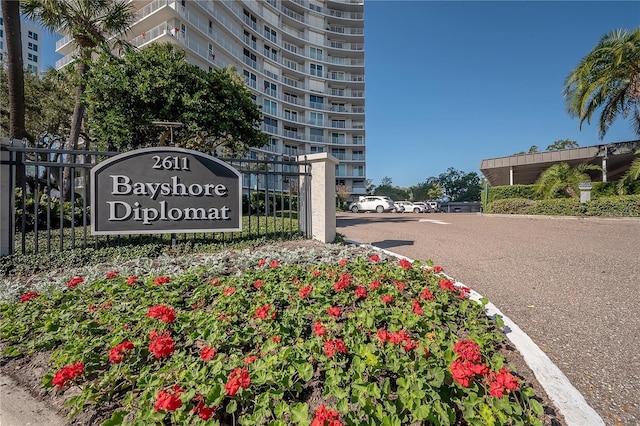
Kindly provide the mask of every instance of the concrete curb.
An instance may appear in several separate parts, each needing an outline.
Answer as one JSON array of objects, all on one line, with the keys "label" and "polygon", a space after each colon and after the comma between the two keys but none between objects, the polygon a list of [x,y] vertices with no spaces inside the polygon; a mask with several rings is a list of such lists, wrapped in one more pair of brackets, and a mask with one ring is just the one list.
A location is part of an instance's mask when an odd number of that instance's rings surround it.
[{"label": "concrete curb", "polygon": [[[562,372],[519,326],[515,324],[512,320],[501,312],[496,306],[489,302],[484,308],[489,317],[494,318],[497,314],[501,317],[505,325],[505,333],[507,337],[523,357],[525,361],[534,374],[536,378],[565,420],[568,426],[605,426],[604,421],[591,406],[589,406],[582,394],[571,384],[569,380]],[[384,249],[350,240],[345,240],[346,243],[357,245],[366,245],[392,256],[413,262],[415,260]],[[471,288],[470,293],[470,299],[478,302],[483,297]],[[466,285],[456,281],[457,285]],[[454,281],[451,277],[446,276]]]}]

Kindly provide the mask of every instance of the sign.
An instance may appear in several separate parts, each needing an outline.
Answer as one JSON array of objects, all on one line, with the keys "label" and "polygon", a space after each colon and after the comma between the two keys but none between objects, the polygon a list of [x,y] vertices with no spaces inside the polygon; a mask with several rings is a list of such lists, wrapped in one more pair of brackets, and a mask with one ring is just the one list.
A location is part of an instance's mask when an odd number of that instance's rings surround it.
[{"label": "sign", "polygon": [[122,234],[133,234],[217,232],[242,231],[241,174],[234,168],[216,158],[196,151],[170,147],[156,147],[136,150],[117,155],[92,168],[91,173],[91,232],[95,235]]},{"label": "sign", "polygon": [[581,190],[591,190],[592,188],[592,182],[588,181],[581,181],[580,183],[579,181],[578,188]]}]

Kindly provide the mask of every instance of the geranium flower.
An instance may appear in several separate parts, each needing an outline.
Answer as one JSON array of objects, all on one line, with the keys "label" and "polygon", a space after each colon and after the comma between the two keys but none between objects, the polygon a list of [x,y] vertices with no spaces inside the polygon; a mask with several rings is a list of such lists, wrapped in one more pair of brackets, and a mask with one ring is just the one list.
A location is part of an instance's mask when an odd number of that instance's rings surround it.
[{"label": "geranium flower", "polygon": [[244,364],[247,365],[252,363],[256,361],[258,357],[254,355],[250,356],[247,356],[244,360]]},{"label": "geranium flower", "polygon": [[318,277],[322,275],[322,271],[318,270],[314,270],[313,269],[312,274],[314,277]]},{"label": "geranium flower", "polygon": [[61,389],[71,381],[82,374],[84,370],[85,364],[81,362],[78,362],[72,365],[66,366],[56,372],[52,380],[52,384],[58,387],[59,391]]},{"label": "geranium flower", "polygon": [[79,284],[85,281],[84,280],[84,279],[78,275],[67,282],[67,288],[73,288],[77,286]]},{"label": "geranium flower", "polygon": [[24,294],[23,294],[20,299],[20,303],[24,303],[41,295],[38,294],[40,293],[34,292],[28,292]]},{"label": "geranium flower", "polygon": [[213,348],[209,346],[205,346],[207,347],[202,348],[200,352],[200,356],[203,361],[207,362],[211,360],[217,353],[217,351]]},{"label": "geranium flower", "polygon": [[406,282],[394,281],[394,283],[399,291],[403,291],[407,286],[408,285]]},{"label": "geranium flower", "polygon": [[119,272],[118,270],[114,270],[107,273],[106,276],[107,279],[111,279],[115,278],[119,276]]},{"label": "geranium flower", "polygon": [[434,298],[433,294],[431,293],[430,289],[425,287],[422,292],[420,296],[421,299],[426,300],[433,300]]},{"label": "geranium flower", "polygon": [[330,339],[325,341],[323,347],[324,352],[327,357],[332,358],[336,352],[340,352],[344,354],[348,354],[346,346],[341,339]]},{"label": "geranium flower", "polygon": [[321,322],[315,322],[313,326],[313,331],[316,335],[321,336],[322,336],[326,333],[326,329],[322,324]]},{"label": "geranium flower", "polygon": [[367,294],[367,292],[366,288],[362,286],[358,286],[355,291],[355,295],[360,298],[366,298]]},{"label": "geranium flower", "polygon": [[174,352],[175,348],[173,339],[168,336],[159,336],[151,340],[149,344],[149,351],[153,353],[155,358],[161,358],[170,356]]},{"label": "geranium flower", "polygon": [[340,267],[344,267],[348,264],[348,260],[343,258],[339,262]]},{"label": "geranium flower", "polygon": [[399,264],[400,267],[406,270],[411,269],[412,265],[413,264],[409,261],[405,259],[400,259],[398,264]]},{"label": "geranium flower", "polygon": [[274,260],[272,260],[269,265],[271,269],[272,268],[278,268],[280,265],[278,261]]},{"label": "geranium flower", "polygon": [[380,260],[379,256],[376,254],[374,254],[370,256],[369,259],[370,262],[375,263],[379,262]]},{"label": "geranium flower", "polygon": [[157,285],[165,284],[170,282],[170,277],[168,276],[159,276],[154,279],[154,285],[159,286]]},{"label": "geranium flower", "polygon": [[306,298],[313,290],[313,287],[311,286],[304,286],[299,289],[298,294],[299,298],[302,299]]},{"label": "geranium flower", "polygon": [[310,426],[325,426],[325,422],[329,422],[329,426],[338,426],[343,424],[338,421],[339,417],[339,413],[336,411],[327,409],[325,404],[323,404],[316,409],[315,416]]},{"label": "geranium flower", "polygon": [[197,414],[201,419],[206,420],[210,419],[218,408],[215,405],[208,408],[205,404],[205,397],[201,394],[197,394],[194,399],[197,403],[195,407],[192,409],[192,413]]},{"label": "geranium flower", "polygon": [[273,342],[278,343],[281,341],[281,336],[272,336],[271,339]]},{"label": "geranium flower", "polygon": [[260,268],[264,267],[266,263],[266,260],[264,259],[260,259],[257,265]]},{"label": "geranium flower", "polygon": [[174,309],[168,306],[164,305],[157,305],[149,308],[147,313],[147,317],[159,319],[163,322],[168,323],[175,321],[176,313]]},{"label": "geranium flower", "polygon": [[226,296],[230,295],[235,293],[236,289],[233,287],[226,287],[223,291],[223,295]]},{"label": "geranium flower", "polygon": [[450,281],[450,280],[442,278],[442,279],[439,280],[439,287],[443,290],[447,290],[454,291],[455,289],[453,282]]},{"label": "geranium flower", "polygon": [[453,351],[459,355],[461,359],[466,360],[473,362],[480,362],[482,359],[481,352],[478,344],[473,341],[469,340],[458,340],[454,346]]},{"label": "geranium flower", "polygon": [[369,288],[370,290],[374,290],[380,287],[381,286],[381,282],[379,280],[375,280],[371,282],[370,281]]},{"label": "geranium flower", "polygon": [[154,409],[157,412],[161,410],[174,411],[181,407],[182,403],[180,397],[184,389],[178,386],[179,385],[174,385],[171,389],[167,390],[162,389],[158,392],[156,401]]},{"label": "geranium flower", "polygon": [[439,266],[433,266],[431,270],[435,273],[441,273],[443,272],[443,268]]},{"label": "geranium flower", "polygon": [[[268,303],[256,309],[254,316],[258,317],[259,319],[264,320],[267,318],[267,315],[271,307]],[[272,318],[275,318],[275,311],[272,316]]]},{"label": "geranium flower", "polygon": [[334,283],[334,288],[336,292],[339,292],[349,287],[352,281],[352,278],[350,274],[346,273],[342,273],[336,283]]},{"label": "geranium flower", "polygon": [[341,309],[339,307],[335,306],[333,307],[328,307],[326,311],[327,311],[328,314],[336,318],[338,318],[339,317],[341,313]]},{"label": "geranium flower", "polygon": [[258,279],[260,280],[256,280],[253,284],[254,288],[259,289],[263,286],[264,282],[265,281]]},{"label": "geranium flower", "polygon": [[518,379],[511,374],[509,369],[505,368],[501,368],[497,374],[493,373],[492,376],[492,380],[490,384],[490,395],[494,396],[498,398],[503,398],[504,393],[508,393],[512,390],[518,390],[519,386]]},{"label": "geranium flower", "polygon": [[382,296],[381,299],[385,304],[387,304],[393,301],[393,296],[389,294]]},{"label": "geranium flower", "polygon": [[421,306],[418,300],[414,299],[412,300],[413,308],[413,313],[419,315],[423,315],[424,313],[424,311]]},{"label": "geranium flower", "polygon": [[128,278],[126,282],[128,285],[132,285],[136,283],[138,279],[138,276],[133,275]]},{"label": "geranium flower", "polygon": [[125,352],[134,348],[133,342],[128,341],[124,341],[111,349],[109,355],[109,361],[112,363],[119,363],[123,361]]},{"label": "geranium flower", "polygon": [[225,385],[225,390],[228,395],[231,396],[235,395],[238,391],[241,388],[245,389],[249,387],[251,382],[249,375],[248,370],[244,368],[236,368],[229,374],[228,381]]}]

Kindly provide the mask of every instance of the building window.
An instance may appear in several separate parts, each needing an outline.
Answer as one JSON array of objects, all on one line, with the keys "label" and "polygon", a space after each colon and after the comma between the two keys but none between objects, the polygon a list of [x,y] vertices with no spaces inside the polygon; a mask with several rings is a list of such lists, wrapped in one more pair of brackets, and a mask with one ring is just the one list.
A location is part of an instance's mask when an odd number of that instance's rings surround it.
[{"label": "building window", "polygon": [[38,39],[38,34],[34,32],[30,31],[28,31],[28,38],[37,41]]},{"label": "building window", "polygon": [[256,31],[257,31],[257,19],[254,15],[247,11],[247,10],[243,9],[243,11],[244,17],[243,15],[244,22]]},{"label": "building window", "polygon": [[323,120],[323,115],[322,113],[310,112],[310,119],[309,123],[313,125],[323,126],[324,125]]},{"label": "building window", "polygon": [[264,45],[264,55],[268,58],[273,59],[271,60],[277,61],[277,51],[271,47],[267,45]]},{"label": "building window", "polygon": [[275,30],[265,25],[264,28],[264,36],[268,39],[274,43],[277,43],[277,34]]},{"label": "building window", "polygon": [[331,127],[338,128],[346,128],[346,121],[344,120],[331,120]]},{"label": "building window", "polygon": [[318,48],[312,47],[310,47],[309,50],[309,54],[310,58],[318,60],[323,60],[323,50]]},{"label": "building window", "polygon": [[331,136],[331,143],[336,144],[345,144],[346,142],[346,134],[342,133],[332,133]]},{"label": "building window", "polygon": [[324,152],[324,147],[315,146],[311,146],[310,148],[310,152],[313,153],[319,153]]},{"label": "building window", "polygon": [[38,56],[34,54],[30,53],[28,53],[28,60],[34,62],[38,63]]},{"label": "building window", "polygon": [[315,64],[313,63],[311,64],[310,65],[310,74],[314,76],[322,77],[323,75],[323,66],[319,64]]},{"label": "building window", "polygon": [[263,109],[267,114],[276,115],[277,115],[277,103],[272,101],[265,99],[263,101]]},{"label": "building window", "polygon": [[323,103],[324,99],[323,97],[314,95],[310,95],[310,106],[313,108],[322,109],[323,107]]},{"label": "building window", "polygon": [[255,89],[257,89],[257,76],[253,73],[250,72],[246,70],[243,70],[243,74],[245,78],[246,84]]},{"label": "building window", "polygon": [[[31,73],[36,74],[38,73],[38,69],[37,66],[30,64],[28,64],[27,67],[27,71]],[[0,47],[1,49],[1,44],[3,43],[0,43]]]},{"label": "building window", "polygon": [[361,135],[355,135],[353,136],[352,137],[352,143],[355,144],[364,144],[364,137]]},{"label": "building window", "polygon": [[323,129],[314,128],[310,128],[310,140],[316,142],[323,142],[324,140],[324,133]]},{"label": "building window", "polygon": [[284,111],[284,115],[285,119],[287,119],[291,121],[298,121],[298,115],[297,111],[293,111],[285,109]]},{"label": "building window", "polygon": [[256,62],[256,55],[252,54],[248,49],[243,49],[244,57],[244,62],[250,66],[254,68],[256,68],[257,67]]},{"label": "building window", "polygon": [[332,103],[331,106],[331,111],[338,112],[346,112],[346,107],[344,103]]},{"label": "building window", "polygon": [[353,153],[353,160],[362,161],[366,160],[365,159],[364,151],[360,150],[354,150]]},{"label": "building window", "polygon": [[273,133],[277,133],[278,129],[278,121],[269,117],[264,117],[264,122],[265,130],[270,132]]},{"label": "building window", "polygon": [[31,51],[37,52],[38,50],[38,45],[34,43],[30,42],[28,44],[28,50],[33,50]]},{"label": "building window", "polygon": [[265,80],[264,83],[264,92],[269,95],[275,97],[277,96],[277,88],[276,84],[270,82]]},{"label": "building window", "polygon": [[298,99],[297,95],[285,92],[284,95],[284,100],[287,102],[294,104],[298,104]]}]

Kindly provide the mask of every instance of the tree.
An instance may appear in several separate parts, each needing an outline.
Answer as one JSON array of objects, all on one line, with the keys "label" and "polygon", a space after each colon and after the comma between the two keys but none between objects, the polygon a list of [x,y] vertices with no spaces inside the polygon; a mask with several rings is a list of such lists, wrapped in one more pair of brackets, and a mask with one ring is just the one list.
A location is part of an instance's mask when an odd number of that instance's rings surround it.
[{"label": "tree", "polygon": [[372,195],[374,192],[376,187],[373,183],[373,180],[371,179],[366,179],[365,182],[365,191],[367,195]]},{"label": "tree", "polygon": [[398,187],[392,186],[392,179],[386,175],[382,180],[380,185],[376,187],[374,191],[374,195],[387,196],[394,200],[405,200],[409,198],[409,192],[405,189]]},{"label": "tree", "polygon": [[519,155],[530,154],[539,152],[539,150],[538,146],[534,145],[533,145],[529,148],[528,152],[522,151],[519,152],[514,154],[515,155]]},{"label": "tree", "polygon": [[462,171],[459,171],[452,167],[449,167],[446,172],[439,175],[437,181],[443,190],[445,195],[449,197],[451,201],[479,201],[481,191],[480,178],[476,172],[466,173]]},{"label": "tree", "polygon": [[584,57],[565,79],[564,95],[568,113],[580,119],[580,129],[584,121],[590,123],[592,117],[596,110],[602,109],[599,119],[599,135],[602,140],[613,121],[620,115],[624,118],[632,117],[632,124],[637,134],[640,134],[640,27],[632,31],[622,30],[614,30],[604,35],[590,53]]},{"label": "tree", "polygon": [[28,136],[25,127],[25,110],[23,64],[21,34],[20,11],[20,2],[16,0],[3,0],[1,8],[3,18],[6,43],[7,59],[7,78],[9,109],[8,132],[9,138],[20,139]]},{"label": "tree", "polygon": [[[636,158],[631,164],[630,167],[617,184],[617,193],[620,195],[625,195],[627,192],[627,185],[631,182],[640,178],[640,158]],[[635,152],[636,155],[640,155],[640,149]]]},{"label": "tree", "polygon": [[258,129],[262,119],[259,107],[251,101],[251,94],[244,81],[232,68],[216,69],[208,72],[187,62],[183,50],[169,43],[159,44],[154,43],[142,50],[128,48],[122,57],[115,57],[107,53],[103,54],[88,74],[88,83],[84,98],[87,107],[88,125],[92,136],[102,148],[126,150],[142,147],[165,145],[169,143],[167,127],[153,125],[153,121],[181,122],[183,126],[174,130],[175,145],[207,152],[223,146],[233,153],[244,152],[249,148],[262,146],[267,143],[267,136]]},{"label": "tree", "polygon": [[351,188],[346,186],[346,185],[341,184],[336,186],[336,194],[340,202],[340,207],[342,207],[344,203],[351,194],[352,193]]},{"label": "tree", "polygon": [[576,197],[579,192],[578,184],[583,181],[589,181],[591,180],[586,171],[591,170],[597,170],[602,171],[601,167],[591,164],[583,164],[577,167],[573,168],[567,163],[562,162],[553,165],[546,169],[539,177],[534,185],[536,193],[545,198]]},{"label": "tree", "polygon": [[556,140],[553,144],[547,146],[546,151],[553,151],[564,150],[568,149],[577,148],[579,145],[577,141],[575,141],[567,139]]},{"label": "tree", "polygon": [[[92,54],[96,47],[106,42],[109,38],[123,34],[130,26],[134,18],[132,2],[128,0],[22,0],[22,12],[29,18],[38,22],[50,31],[70,36],[73,42],[79,51],[79,56],[76,62],[77,85],[75,89],[75,104],[70,129],[68,148],[77,149],[84,114],[83,93],[86,87],[84,78],[90,67]],[[69,199],[71,190],[70,167],[65,167],[64,176],[65,187],[63,193],[64,199]]]},{"label": "tree", "polygon": [[410,189],[413,195],[413,200],[417,201],[422,200],[431,200],[440,198],[442,195],[442,189],[438,182],[436,178],[431,177],[426,180],[414,186],[410,187]]}]

